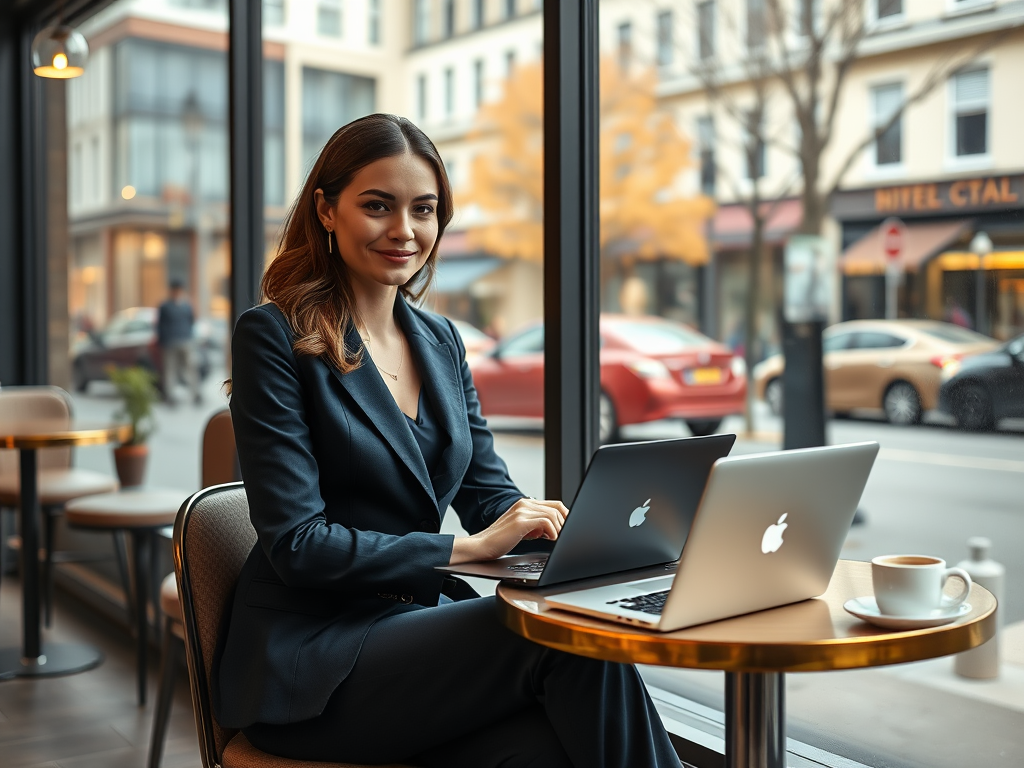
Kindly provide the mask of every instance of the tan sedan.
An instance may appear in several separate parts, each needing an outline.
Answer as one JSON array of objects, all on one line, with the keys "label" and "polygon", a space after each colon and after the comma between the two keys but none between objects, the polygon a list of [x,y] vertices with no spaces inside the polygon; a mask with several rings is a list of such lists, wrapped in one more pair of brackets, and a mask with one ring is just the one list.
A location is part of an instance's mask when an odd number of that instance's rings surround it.
[{"label": "tan sedan", "polygon": [[[918,424],[924,411],[937,407],[941,373],[944,366],[966,355],[995,348],[999,344],[995,340],[953,324],[928,320],[859,320],[839,323],[825,330],[823,336],[824,370],[827,408],[834,413],[845,413],[858,408],[882,408],[889,422],[899,424]],[[755,395],[765,400],[777,415],[782,411],[782,376],[785,361],[780,354],[765,360],[754,368]]]}]

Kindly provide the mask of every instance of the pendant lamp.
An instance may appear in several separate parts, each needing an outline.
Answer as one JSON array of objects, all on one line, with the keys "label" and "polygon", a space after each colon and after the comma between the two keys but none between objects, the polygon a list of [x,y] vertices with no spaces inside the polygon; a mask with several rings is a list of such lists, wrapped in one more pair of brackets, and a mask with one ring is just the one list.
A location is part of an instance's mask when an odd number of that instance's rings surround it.
[{"label": "pendant lamp", "polygon": [[31,49],[33,69],[37,76],[56,79],[68,79],[78,77],[84,73],[84,68],[88,55],[88,43],[81,33],[69,26],[59,24],[42,29],[34,38]]}]

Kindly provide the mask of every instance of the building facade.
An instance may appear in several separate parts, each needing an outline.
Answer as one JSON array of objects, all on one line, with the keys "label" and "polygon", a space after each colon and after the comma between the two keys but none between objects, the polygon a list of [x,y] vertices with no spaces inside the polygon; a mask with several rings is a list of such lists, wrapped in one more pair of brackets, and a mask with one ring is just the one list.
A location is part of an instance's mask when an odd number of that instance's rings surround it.
[{"label": "building facade", "polygon": [[[835,188],[822,230],[841,255],[842,280],[832,319],[883,316],[885,262],[877,228],[888,217],[899,216],[906,224],[906,250],[901,257],[900,315],[963,319],[1001,338],[1024,330],[1024,147],[1016,140],[1015,74],[1024,68],[1024,7],[1012,0],[863,0],[863,38],[838,100],[834,133],[822,156],[822,185]],[[442,153],[459,205],[441,250],[442,264],[430,301],[435,308],[502,335],[542,317],[542,261],[502,256],[477,245],[470,232],[488,217],[475,202],[472,164],[493,157],[494,138],[479,130],[480,109],[501,99],[511,72],[543,61],[541,0],[264,0],[267,259],[272,257],[281,222],[319,149],[338,126],[372,110],[404,114],[423,127]],[[93,58],[86,75],[68,86],[70,256],[69,311],[77,329],[96,327],[122,308],[160,303],[170,278],[185,280],[202,317],[226,316],[227,237],[226,6],[223,0],[119,0],[87,23]],[[602,256],[602,310],[648,312],[683,319],[738,348],[749,280],[750,199],[755,189],[764,201],[765,247],[760,276],[761,355],[778,347],[785,241],[801,224],[800,128],[780,82],[768,84],[757,123],[765,138],[753,155],[743,150],[753,130],[743,123],[757,101],[746,60],[764,44],[765,4],[739,0],[604,0],[600,5],[600,49],[624,71],[655,70],[657,106],[673,116],[692,160],[674,183],[685,195],[713,197],[718,207],[704,226],[710,257],[685,260],[645,254],[640,243]],[[808,42],[807,24],[821,25],[840,4],[825,0],[805,6],[786,2],[793,51]],[[923,94],[918,92],[953,55],[964,61]],[[992,252],[979,257],[969,247],[981,230],[992,240]],[[715,61],[719,88],[712,94],[700,68]],[[899,117],[875,143],[869,138],[898,111]]]}]

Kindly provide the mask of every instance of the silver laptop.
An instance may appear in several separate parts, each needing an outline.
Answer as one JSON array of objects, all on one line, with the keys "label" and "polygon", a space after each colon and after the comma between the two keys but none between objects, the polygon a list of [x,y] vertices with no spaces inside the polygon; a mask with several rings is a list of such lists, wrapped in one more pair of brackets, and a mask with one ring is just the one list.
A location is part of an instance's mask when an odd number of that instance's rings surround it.
[{"label": "silver laptop", "polygon": [[670,631],[819,596],[826,591],[879,448],[873,442],[723,458],[714,465],[675,574],[546,596],[547,606],[663,631]]},{"label": "silver laptop", "polygon": [[737,438],[728,434],[602,446],[595,452],[562,529],[550,552],[510,556],[492,560],[437,567],[440,572],[494,579],[535,586],[548,585],[673,562],[682,551],[711,469],[718,459],[727,456]]}]

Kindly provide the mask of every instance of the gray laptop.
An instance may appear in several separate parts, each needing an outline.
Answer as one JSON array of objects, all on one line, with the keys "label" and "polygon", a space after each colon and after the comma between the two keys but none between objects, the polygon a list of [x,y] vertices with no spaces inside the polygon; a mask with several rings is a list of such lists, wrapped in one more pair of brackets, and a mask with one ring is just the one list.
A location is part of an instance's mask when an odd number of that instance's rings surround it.
[{"label": "gray laptop", "polygon": [[536,553],[435,568],[446,573],[503,580],[524,585],[543,586],[673,562],[679,557],[689,533],[691,524],[713,464],[731,451],[736,435],[707,436],[603,446],[594,453],[561,532],[549,553]]},{"label": "gray laptop", "polygon": [[547,606],[663,631],[673,630],[817,597],[826,591],[879,448],[873,442],[723,458],[714,465],[675,574],[546,596]]}]

